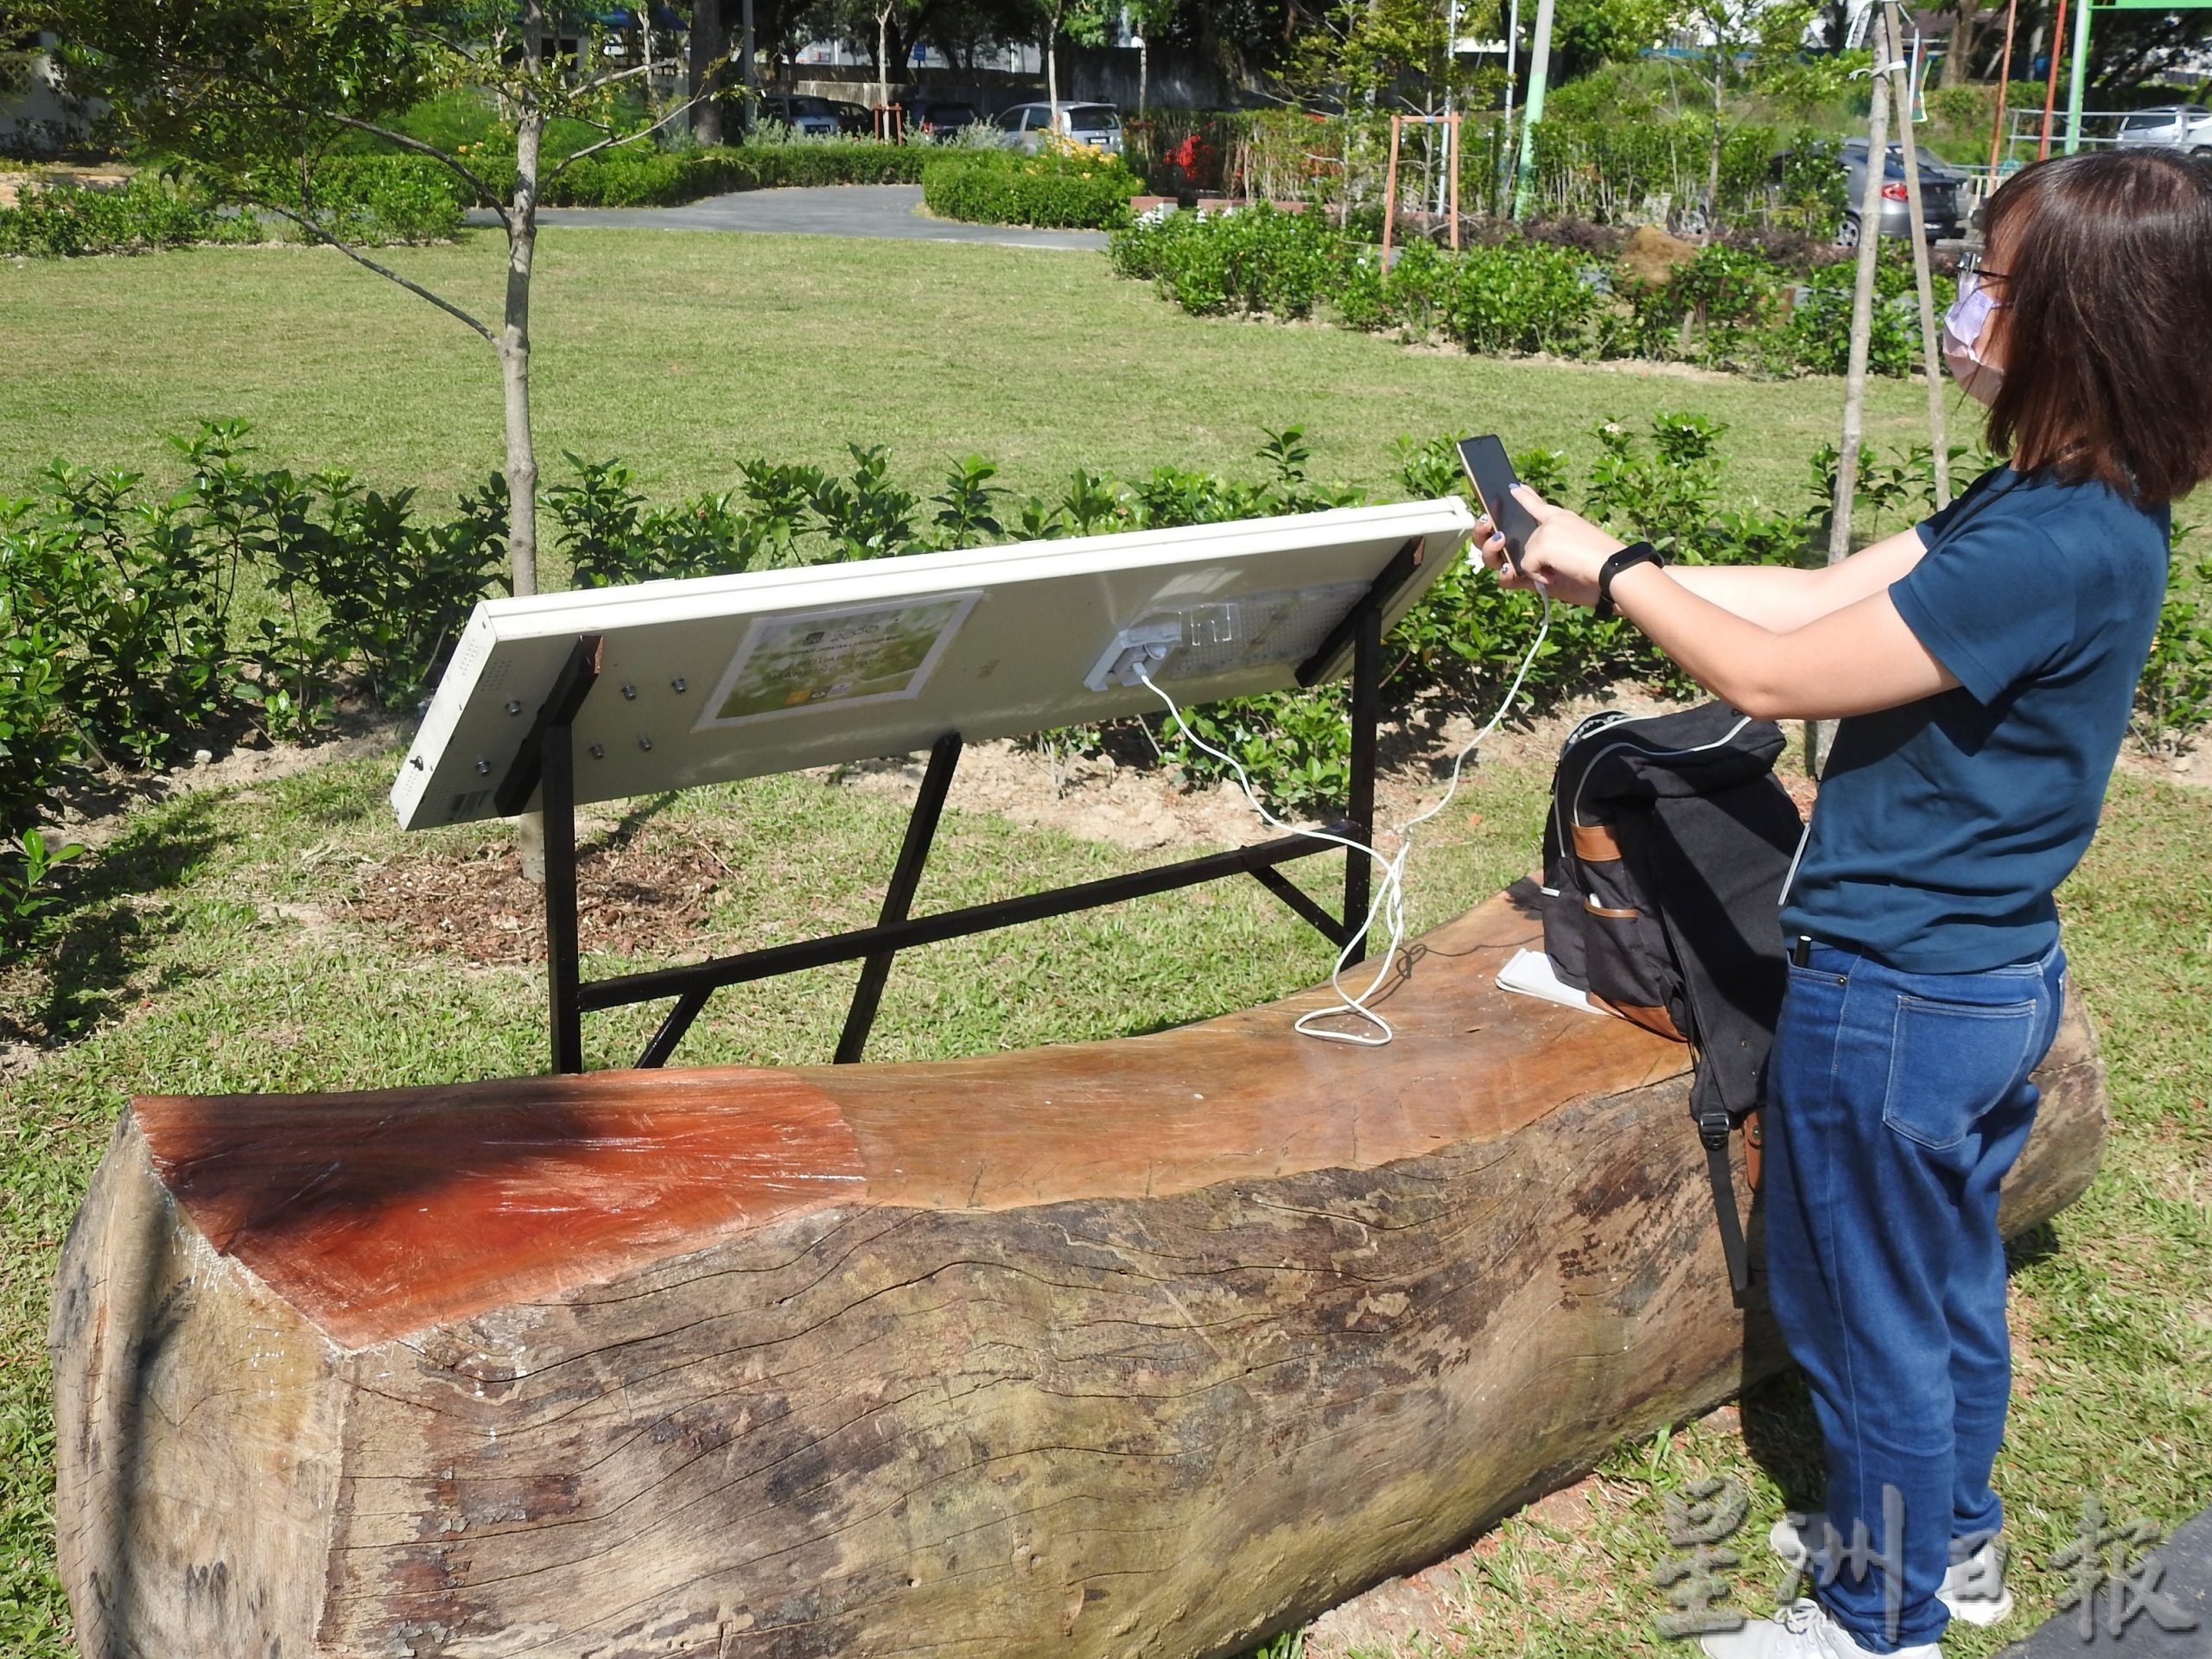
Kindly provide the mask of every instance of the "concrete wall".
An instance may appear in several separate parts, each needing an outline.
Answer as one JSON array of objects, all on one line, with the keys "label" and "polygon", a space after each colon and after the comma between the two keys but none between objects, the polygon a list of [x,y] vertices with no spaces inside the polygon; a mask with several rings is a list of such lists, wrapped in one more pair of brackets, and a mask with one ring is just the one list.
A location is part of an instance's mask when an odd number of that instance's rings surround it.
[{"label": "concrete wall", "polygon": [[[64,98],[58,88],[54,60],[43,49],[33,52],[0,51],[0,150],[13,154],[41,155],[72,148],[86,140],[92,114],[81,103]],[[41,35],[41,48],[54,44],[52,35]]]}]

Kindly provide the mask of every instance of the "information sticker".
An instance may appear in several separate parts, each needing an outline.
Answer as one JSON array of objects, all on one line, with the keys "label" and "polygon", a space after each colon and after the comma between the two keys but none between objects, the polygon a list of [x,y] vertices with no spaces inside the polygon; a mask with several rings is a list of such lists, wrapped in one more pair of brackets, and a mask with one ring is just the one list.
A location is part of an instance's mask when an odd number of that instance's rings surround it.
[{"label": "information sticker", "polygon": [[953,636],[981,594],[979,590],[827,610],[756,617],[693,729],[704,730],[865,703],[914,699],[918,696]]}]

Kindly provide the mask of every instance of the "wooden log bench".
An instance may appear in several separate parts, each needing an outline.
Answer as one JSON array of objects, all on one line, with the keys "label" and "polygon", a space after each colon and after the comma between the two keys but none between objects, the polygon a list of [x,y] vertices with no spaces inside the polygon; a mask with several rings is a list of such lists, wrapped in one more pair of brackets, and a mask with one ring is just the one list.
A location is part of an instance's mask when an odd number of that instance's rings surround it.
[{"label": "wooden log bench", "polygon": [[[1385,1004],[1398,1040],[1367,1052],[1294,1037],[1289,1020],[1319,993],[1158,1035],[931,1064],[619,1072],[347,1095],[139,1100],[119,1128],[65,1249],[54,1312],[60,1565],[91,1659],[307,1659],[307,1656],[1191,1656],[1226,1654],[1445,1552],[1631,1437],[1703,1412],[1782,1361],[1758,1295],[1733,1306],[1686,1098],[1686,1052],[1630,1026],[1499,993],[1492,976],[1538,930],[1531,912],[1503,896],[1423,938]],[[2043,1115],[2003,1199],[2008,1233],[2049,1217],[2088,1185],[2106,1129],[2101,1071],[2075,1007],[2039,1078]]]}]

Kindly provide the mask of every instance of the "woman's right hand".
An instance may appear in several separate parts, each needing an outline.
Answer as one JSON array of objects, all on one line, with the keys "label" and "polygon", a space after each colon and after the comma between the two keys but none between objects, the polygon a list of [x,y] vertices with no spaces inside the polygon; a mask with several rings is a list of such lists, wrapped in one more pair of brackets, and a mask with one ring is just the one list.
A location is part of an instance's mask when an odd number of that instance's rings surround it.
[{"label": "woman's right hand", "polygon": [[1591,607],[1597,602],[1599,575],[1606,560],[1627,543],[1571,511],[1548,502],[1526,485],[1516,486],[1515,496],[1536,520],[1537,527],[1528,540],[1521,571],[1513,569],[1502,537],[1486,514],[1478,518],[1474,530],[1481,556],[1504,588],[1538,589],[1554,600]]}]

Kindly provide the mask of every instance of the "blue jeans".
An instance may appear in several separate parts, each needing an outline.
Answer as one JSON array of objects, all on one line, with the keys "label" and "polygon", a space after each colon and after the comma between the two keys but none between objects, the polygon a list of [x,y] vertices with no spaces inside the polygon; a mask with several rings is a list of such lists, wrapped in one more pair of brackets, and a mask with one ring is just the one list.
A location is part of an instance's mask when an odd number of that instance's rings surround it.
[{"label": "blue jeans", "polygon": [[2056,944],[2043,959],[1972,975],[1916,975],[1816,943],[1803,966],[1794,963],[1770,1065],[1764,1179],[1766,1267],[1772,1310],[1791,1355],[1807,1372],[1825,1446],[1834,1579],[1815,1590],[1828,1613],[1872,1653],[1937,1641],[1949,1615],[1936,1596],[1957,1540],[1963,1555],[1997,1531],[2002,1509],[1988,1482],[2003,1431],[2011,1382],[2005,1255],[1996,1223],[1999,1184],[2027,1140],[2040,1095],[2028,1076],[2051,1046],[2063,1003],[2066,963]]}]

